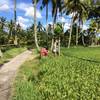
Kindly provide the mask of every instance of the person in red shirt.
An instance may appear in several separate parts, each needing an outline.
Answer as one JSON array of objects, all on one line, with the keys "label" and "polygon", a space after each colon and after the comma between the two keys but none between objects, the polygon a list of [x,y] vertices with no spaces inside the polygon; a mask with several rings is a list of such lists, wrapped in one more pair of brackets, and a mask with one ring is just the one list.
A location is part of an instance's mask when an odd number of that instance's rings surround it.
[{"label": "person in red shirt", "polygon": [[43,56],[47,56],[48,54],[48,48],[41,48],[40,54],[41,58]]}]

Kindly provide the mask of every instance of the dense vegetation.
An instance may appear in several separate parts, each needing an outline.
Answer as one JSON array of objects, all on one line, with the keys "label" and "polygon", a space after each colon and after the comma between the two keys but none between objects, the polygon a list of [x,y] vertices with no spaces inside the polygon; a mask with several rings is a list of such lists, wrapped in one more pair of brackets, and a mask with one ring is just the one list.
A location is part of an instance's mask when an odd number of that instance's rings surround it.
[{"label": "dense vegetation", "polygon": [[[71,100],[94,100],[94,99],[99,100],[100,98],[100,58],[100,52],[99,54],[100,48],[78,48],[68,49],[67,50],[63,48],[62,53],[63,54],[59,57],[54,57],[50,55],[49,57],[41,59],[39,62],[38,59],[37,59],[26,62],[21,68],[14,84],[14,88],[13,92],[14,92],[13,96],[13,100],[68,100],[66,99]],[[99,61],[99,62],[95,62],[91,61],[92,60],[94,60]],[[86,58],[84,59],[79,59],[77,58]],[[87,59],[91,59],[90,60],[90,61],[85,60]],[[91,49],[90,53],[89,51]],[[88,53],[86,52],[87,50],[88,52]],[[92,53],[93,55],[93,56],[91,55]]]}]

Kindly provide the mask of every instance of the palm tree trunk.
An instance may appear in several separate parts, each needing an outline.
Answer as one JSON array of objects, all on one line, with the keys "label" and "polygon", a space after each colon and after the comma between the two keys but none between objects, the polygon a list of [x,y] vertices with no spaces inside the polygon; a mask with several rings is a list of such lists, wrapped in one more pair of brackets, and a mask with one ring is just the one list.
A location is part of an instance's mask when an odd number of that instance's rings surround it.
[{"label": "palm tree trunk", "polygon": [[[83,46],[85,46],[85,42],[84,39],[85,41],[84,36],[84,32],[82,35],[82,38],[81,38]],[[81,24],[81,28],[83,29],[83,24]],[[80,23],[79,26],[80,28]]]},{"label": "palm tree trunk", "polygon": [[[14,0],[14,18],[15,26],[16,26],[16,0]],[[16,28],[16,27],[15,27],[15,28]]]},{"label": "palm tree trunk", "polygon": [[14,43],[16,46],[18,44],[17,41],[16,28],[16,0],[14,0],[14,18],[15,30]]},{"label": "palm tree trunk", "polygon": [[60,56],[60,36],[59,38],[59,39],[58,43],[59,41],[58,45],[59,45],[58,51]]},{"label": "palm tree trunk", "polygon": [[1,50],[1,45],[0,48],[0,58],[4,57],[3,56],[3,54]]},{"label": "palm tree trunk", "polygon": [[91,46],[95,45],[94,44],[93,39],[93,35],[91,41]]},{"label": "palm tree trunk", "polygon": [[0,58],[4,57],[3,56],[3,54],[0,47]]},{"label": "palm tree trunk", "polygon": [[54,39],[55,38],[52,38],[51,47],[51,51],[53,51]]},{"label": "palm tree trunk", "polygon": [[[52,38],[51,49],[51,51],[53,51],[54,41],[54,35]],[[55,24],[53,20],[53,22],[53,36],[54,34],[54,30]]]},{"label": "palm tree trunk", "polygon": [[77,22],[76,33],[76,47],[78,44],[78,24]]},{"label": "palm tree trunk", "polygon": [[8,36],[8,40],[10,40],[10,39],[12,32],[10,28]]},{"label": "palm tree trunk", "polygon": [[35,40],[35,44],[36,46],[38,51],[40,51],[40,49],[38,43],[37,37],[36,24],[36,0],[34,0],[34,28]]},{"label": "palm tree trunk", "polygon": [[48,4],[47,2],[46,9],[46,27],[47,39],[47,47],[49,47],[48,44]]},{"label": "palm tree trunk", "polygon": [[47,37],[46,41],[47,43],[46,42],[47,47],[49,47],[48,38],[48,24],[46,20],[46,31]]},{"label": "palm tree trunk", "polygon": [[85,46],[84,37],[82,34],[82,40],[83,46]]},{"label": "palm tree trunk", "polygon": [[73,16],[71,22],[71,27],[70,32],[68,44],[68,48],[70,48],[71,40],[72,33],[73,27]]}]

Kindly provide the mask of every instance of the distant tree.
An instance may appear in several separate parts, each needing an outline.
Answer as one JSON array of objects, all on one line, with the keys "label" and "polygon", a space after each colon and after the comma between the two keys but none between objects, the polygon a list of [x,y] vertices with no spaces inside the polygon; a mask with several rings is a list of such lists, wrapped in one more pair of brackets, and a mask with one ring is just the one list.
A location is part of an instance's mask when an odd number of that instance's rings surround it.
[{"label": "distant tree", "polygon": [[6,20],[6,18],[2,17],[0,17],[0,28],[2,32],[3,32]]},{"label": "distant tree", "polygon": [[39,32],[43,32],[47,30],[43,27],[43,26],[39,20],[37,27],[37,31]]},{"label": "distant tree", "polygon": [[100,21],[99,23],[96,19],[92,19],[90,25],[89,30],[90,28],[90,33],[92,41],[91,45],[98,44],[96,42],[96,38],[98,34],[99,28],[98,26],[100,25]]},{"label": "distant tree", "polygon": [[6,18],[2,17],[0,17],[0,45],[5,45],[6,44],[8,40],[7,37],[7,33],[5,29],[6,27],[7,29],[7,24],[6,26],[7,23]]},{"label": "distant tree", "polygon": [[70,31],[69,40],[68,44],[68,48],[69,48],[71,43],[72,29],[74,27],[72,27],[75,21],[77,21],[77,26],[76,39],[76,47],[78,44],[78,34],[79,36],[78,27],[78,22],[80,27],[80,23],[83,23],[84,16],[85,18],[88,12],[87,11],[87,6],[86,2],[88,1],[84,0],[65,0],[64,11],[65,9],[66,15],[72,14],[71,26],[69,27],[71,28]]},{"label": "distant tree", "polygon": [[13,37],[16,37],[12,35],[15,35],[13,34],[14,28],[14,22],[11,20],[12,21],[8,22],[8,30],[9,28],[8,40],[10,40],[12,38],[14,41]]},{"label": "distant tree", "polygon": [[[52,12],[53,22],[53,30],[54,32],[54,27],[56,23],[57,13],[60,12],[61,12],[61,6],[63,3],[63,1],[61,0],[42,0],[42,7],[43,9],[46,5],[46,30],[47,34],[49,34],[48,31],[48,26],[47,28],[48,24],[47,22],[48,16],[48,7],[49,1],[52,5],[52,9],[51,7]],[[54,40],[53,39],[52,37],[52,43],[51,44],[52,44]],[[52,49],[52,45],[51,45],[51,49]],[[48,38],[48,37],[47,36],[47,38]]]},{"label": "distant tree", "polygon": [[[57,23],[54,29],[54,32],[55,42],[58,38],[58,52],[60,56],[60,43],[61,39],[60,41],[61,36],[63,33],[63,28],[61,23]],[[55,44],[54,42],[53,44]],[[56,43],[56,45],[57,45],[57,44]]]}]

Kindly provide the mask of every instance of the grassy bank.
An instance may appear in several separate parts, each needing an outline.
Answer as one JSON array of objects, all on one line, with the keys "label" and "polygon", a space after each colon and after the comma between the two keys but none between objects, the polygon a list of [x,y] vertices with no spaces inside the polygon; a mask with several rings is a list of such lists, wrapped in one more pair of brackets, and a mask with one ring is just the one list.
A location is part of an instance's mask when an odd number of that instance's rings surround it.
[{"label": "grassy bank", "polygon": [[22,47],[24,48],[13,48],[9,50],[7,50],[7,51],[3,53],[3,57],[1,58],[0,59],[0,64],[2,64],[8,61],[12,58],[16,56],[26,50],[26,48]]},{"label": "grassy bank", "polygon": [[[14,83],[13,96],[12,100],[99,100],[100,98],[100,63],[91,62],[75,58],[76,57],[68,57],[68,52],[69,52],[74,55],[80,57],[92,58],[95,59],[95,54],[97,55],[95,60],[99,60],[99,56],[98,52],[99,48],[81,48],[75,48],[72,53],[72,49],[63,49],[62,52],[63,52],[61,56],[60,57],[56,57],[50,56],[46,58],[44,58],[40,60],[36,59],[37,60],[32,60],[27,62],[21,67]],[[88,49],[88,53],[84,51]],[[76,52],[80,52],[80,56],[78,53]],[[93,57],[92,55],[91,53],[93,53]],[[90,49],[90,53],[89,50],[89,49]]]}]

